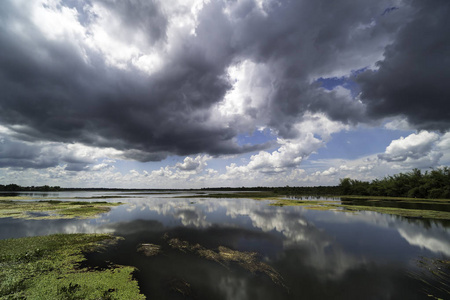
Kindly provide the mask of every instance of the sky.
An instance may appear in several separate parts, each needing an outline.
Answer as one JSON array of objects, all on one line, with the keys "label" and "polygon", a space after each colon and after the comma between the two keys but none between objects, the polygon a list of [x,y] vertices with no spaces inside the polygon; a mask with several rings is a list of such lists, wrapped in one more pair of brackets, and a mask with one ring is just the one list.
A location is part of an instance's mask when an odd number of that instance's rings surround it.
[{"label": "sky", "polygon": [[424,171],[450,165],[450,4],[449,0],[314,0],[33,0],[1,0],[0,8],[0,184],[39,185],[58,185],[64,187],[182,188],[260,186],[310,186],[338,184],[340,178],[371,180],[417,168]]}]

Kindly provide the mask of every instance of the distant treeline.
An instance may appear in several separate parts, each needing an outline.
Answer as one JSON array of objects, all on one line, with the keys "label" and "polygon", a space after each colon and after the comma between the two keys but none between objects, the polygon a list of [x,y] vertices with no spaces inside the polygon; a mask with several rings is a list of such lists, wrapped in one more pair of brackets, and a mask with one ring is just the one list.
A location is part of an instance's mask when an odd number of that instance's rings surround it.
[{"label": "distant treeline", "polygon": [[341,191],[342,195],[357,195],[380,196],[400,197],[423,198],[433,198],[450,199],[450,167],[444,167],[422,173],[419,169],[414,169],[410,172],[406,173],[400,173],[392,176],[388,176],[380,180],[374,180],[371,182],[360,181],[348,178],[341,179],[339,187]]},{"label": "distant treeline", "polygon": [[1,185],[0,183],[0,191],[59,191],[62,189],[58,186],[50,186],[46,185],[42,186],[35,186],[23,187],[16,184]]},{"label": "distant treeline", "polygon": [[[419,169],[414,169],[410,172],[406,173],[401,173],[368,182],[347,178],[340,179],[340,184],[336,186],[291,187],[290,186],[280,187],[231,187],[203,188],[202,191],[238,191],[245,192],[260,191],[271,192],[281,195],[294,196],[298,195],[329,196],[349,195],[372,196],[406,197],[417,198],[433,198],[450,199],[450,167],[444,167],[422,173]],[[98,188],[62,188],[58,186],[36,186],[24,187],[14,184],[0,185],[0,191],[176,191],[179,189],[120,189]]]},{"label": "distant treeline", "polygon": [[340,186],[323,186],[301,187],[295,187],[285,186],[287,187],[272,188],[273,192],[280,195],[294,196],[298,195],[325,196],[333,196],[333,195],[337,196],[342,194]]},{"label": "distant treeline", "polygon": [[238,191],[241,192],[254,192],[259,191],[268,192],[272,192],[279,195],[288,196],[307,195],[322,196],[337,195],[341,195],[341,190],[339,186],[323,186],[301,187],[290,186],[278,187],[267,187],[259,186],[257,187],[224,187],[206,188],[202,188],[201,191],[218,192]]},{"label": "distant treeline", "polygon": [[419,169],[414,169],[410,172],[385,177],[381,180],[377,179],[370,182],[346,178],[340,179],[340,184],[336,186],[289,187],[291,186],[279,187],[227,188],[205,189],[203,190],[210,190],[225,191],[229,190],[250,191],[260,190],[261,191],[271,191],[279,195],[294,196],[308,195],[317,196],[328,196],[349,195],[372,196],[405,197],[416,198],[433,198],[450,199],[450,167],[444,167],[422,173]]}]

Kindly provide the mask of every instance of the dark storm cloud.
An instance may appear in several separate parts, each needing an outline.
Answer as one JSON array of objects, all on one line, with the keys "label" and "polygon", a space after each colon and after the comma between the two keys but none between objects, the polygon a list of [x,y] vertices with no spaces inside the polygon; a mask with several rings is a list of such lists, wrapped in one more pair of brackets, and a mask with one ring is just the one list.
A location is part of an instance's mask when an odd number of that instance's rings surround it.
[{"label": "dark storm cloud", "polygon": [[[218,52],[207,54],[200,46],[205,41],[186,41],[184,48],[174,54],[167,67],[153,77],[142,76],[139,72],[124,71],[110,67],[95,53],[89,53],[90,63],[86,63],[79,52],[67,41],[52,41],[45,38],[26,18],[27,11],[14,11],[11,6],[2,17],[4,25],[18,20],[26,25],[29,40],[21,39],[8,30],[1,31],[0,42],[2,49],[0,59],[0,87],[3,92],[0,115],[5,126],[22,125],[14,128],[16,132],[39,139],[66,142],[80,142],[91,146],[112,147],[121,150],[130,158],[142,161],[161,160],[169,154],[185,155],[207,151],[211,155],[237,153],[260,149],[266,145],[240,147],[232,140],[237,134],[237,129],[224,126],[206,126],[211,105],[221,100],[230,86],[224,75],[224,70],[231,58]],[[212,31],[222,29],[207,23],[215,21],[213,16],[208,16],[206,24]],[[207,39],[200,34],[197,39]]]},{"label": "dark storm cloud", "polygon": [[56,166],[57,162],[56,163],[50,159],[42,156],[39,148],[28,145],[18,142],[13,142],[9,140],[5,139],[0,139],[0,167],[30,168],[44,168]]},{"label": "dark storm cloud", "polygon": [[270,114],[269,125],[277,129],[283,137],[293,137],[292,125],[299,121],[305,112],[321,112],[327,114],[331,119],[347,123],[354,123],[364,120],[364,107],[357,101],[318,89],[318,85],[310,82],[315,78],[340,70],[347,72],[354,68],[367,66],[366,56],[376,55],[396,31],[397,26],[401,20],[390,16],[382,17],[383,10],[390,6],[388,1],[287,1],[273,2],[273,6],[267,9],[268,15],[255,12],[256,8],[248,4],[252,1],[240,1],[236,5],[235,38],[241,47],[242,54],[254,61],[267,64],[277,80],[272,83],[273,91],[268,103]]},{"label": "dark storm cloud", "polygon": [[0,137],[0,167],[10,167],[18,169],[24,169],[31,168],[40,169],[58,166],[61,163],[66,165],[65,169],[69,171],[79,171],[84,169],[89,165],[95,163],[95,160],[91,159],[88,157],[79,157],[72,152],[61,145],[58,146],[50,144],[29,143],[20,141],[13,140],[8,138]]},{"label": "dark storm cloud", "polygon": [[420,129],[439,130],[444,131],[450,129],[450,88],[449,84],[450,78],[450,2],[445,0],[421,1],[416,0],[411,3],[415,9],[414,13],[401,29],[393,43],[387,47],[384,54],[385,58],[379,62],[379,71],[368,71],[358,76],[357,81],[361,86],[362,91],[361,98],[367,105],[368,114],[374,118],[380,118],[388,116],[404,115],[413,126]]},{"label": "dark storm cloud", "polygon": [[[4,0],[0,5],[0,123],[14,131],[22,138],[70,143],[77,142],[92,146],[109,147],[124,151],[126,157],[141,161],[160,160],[171,154],[185,155],[207,153],[212,155],[235,154],[262,149],[269,145],[240,146],[235,142],[236,136],[249,128],[239,128],[239,122],[231,123],[211,119],[213,107],[222,100],[232,86],[226,68],[245,59],[266,65],[275,79],[271,84],[273,90],[261,112],[253,112],[252,117],[266,116],[264,122],[285,137],[293,137],[292,125],[300,121],[306,112],[321,112],[336,120],[347,123],[364,121],[364,106],[353,99],[321,89],[313,79],[341,69],[346,72],[354,66],[363,68],[368,62],[367,57],[381,53],[381,49],[394,36],[409,10],[401,7],[388,13],[382,13],[393,4],[388,1],[274,1],[261,12],[253,0],[230,2],[212,1],[204,6],[197,18],[196,35],[181,35],[164,54],[164,68],[150,75],[143,74],[130,64],[126,70],[111,66],[97,50],[87,47],[78,47],[81,42],[68,38],[52,39],[42,33],[29,18],[28,4],[20,8]],[[83,25],[94,23],[96,16],[89,13],[88,6],[97,3],[112,11],[119,25],[113,28],[121,39],[131,43],[140,40],[133,33],[145,32],[145,47],[158,47],[167,43],[168,17],[157,1],[83,1],[67,0],[71,7],[77,9]],[[366,73],[359,78],[366,99],[371,89],[386,70],[381,64],[379,75]],[[374,115],[377,110],[377,100],[365,100]]]}]

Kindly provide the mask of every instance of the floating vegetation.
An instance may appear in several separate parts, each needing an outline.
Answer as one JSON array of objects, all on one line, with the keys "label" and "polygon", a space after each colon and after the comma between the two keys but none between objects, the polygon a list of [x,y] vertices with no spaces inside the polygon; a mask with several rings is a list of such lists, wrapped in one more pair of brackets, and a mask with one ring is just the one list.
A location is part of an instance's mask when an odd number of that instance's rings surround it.
[{"label": "floating vegetation", "polygon": [[173,238],[168,241],[168,242],[171,247],[179,250],[183,252],[188,252],[186,251],[192,252],[202,248],[199,244],[193,245],[192,246],[189,242],[181,240],[177,238]]},{"label": "floating vegetation", "polygon": [[123,203],[94,202],[72,201],[46,200],[48,201],[16,201],[4,200],[0,202],[0,218],[4,218],[33,219],[37,220],[48,219],[66,219],[77,218],[82,219],[95,217],[99,214],[109,212],[112,206],[117,206]]},{"label": "floating vegetation", "polygon": [[357,205],[359,206],[351,205],[338,205],[344,208],[348,211],[372,211],[380,213],[396,215],[408,218],[419,219],[431,219],[450,220],[450,212],[444,211],[427,210],[417,209],[394,208],[392,207],[381,207],[367,206]]},{"label": "floating vegetation", "polygon": [[301,206],[305,208],[312,209],[322,209],[320,210],[336,209],[340,203],[340,202],[336,201],[322,200],[294,200],[282,199],[278,199],[277,201],[270,204],[268,205],[275,206]]},{"label": "floating vegetation", "polygon": [[116,266],[110,269],[100,270],[93,270],[85,268],[80,268],[80,263],[85,260],[83,252],[95,251],[114,243],[119,238],[104,234],[58,234],[54,235],[2,240],[0,242],[0,299],[146,299],[139,292],[138,283],[132,278],[132,273],[136,270],[132,267],[122,266]]},{"label": "floating vegetation", "polygon": [[245,252],[233,250],[223,246],[219,246],[216,250],[208,249],[198,244],[193,245],[186,241],[181,240],[177,238],[171,238],[168,242],[171,247],[186,253],[187,252],[194,253],[203,258],[214,261],[228,268],[228,263],[235,263],[247,270],[253,273],[262,273],[266,275],[275,283],[285,287],[282,276],[277,271],[267,264],[262,262],[258,258],[258,253],[254,252]]},{"label": "floating vegetation", "polygon": [[421,272],[417,273],[410,272],[410,276],[420,281],[423,285],[423,292],[429,297],[437,300],[440,299],[450,298],[450,260],[433,259],[422,257],[417,261],[418,268],[419,266]]},{"label": "floating vegetation", "polygon": [[182,196],[177,196],[173,198],[246,198],[258,200],[269,199],[275,200],[280,199],[280,196],[270,191],[263,191],[259,192],[257,191],[254,191],[250,192],[235,192],[213,193],[199,193],[194,195]]},{"label": "floating vegetation", "polygon": [[143,243],[138,245],[137,250],[139,252],[146,256],[150,257],[151,256],[155,256],[161,253],[161,246],[155,244],[151,244],[147,243],[148,244]]},{"label": "floating vegetation", "polygon": [[32,197],[24,196],[15,196],[17,195],[11,196],[2,196],[4,195],[0,196],[0,202],[3,201],[21,200],[30,200],[34,199]]},{"label": "floating vegetation", "polygon": [[345,195],[341,196],[336,196],[344,200],[348,199],[351,200],[363,200],[384,201],[405,201],[409,203],[414,203],[412,202],[421,203],[450,203],[450,199],[436,199],[422,198],[400,197],[378,196],[371,196],[351,195]]},{"label": "floating vegetation", "polygon": [[[428,199],[416,198],[394,197],[372,196],[346,196],[342,198],[338,197],[343,201],[315,200],[301,200],[283,199],[275,193],[271,191],[263,191],[261,192],[247,192],[198,194],[190,196],[183,196],[183,198],[248,198],[256,200],[275,200],[269,205],[276,206],[301,206],[306,209],[313,210],[332,210],[344,212],[370,211],[401,216],[409,218],[438,219],[443,220],[450,220],[450,200],[442,199]],[[424,207],[417,207],[420,205]]]},{"label": "floating vegetation", "polygon": [[370,198],[365,200],[358,199],[357,206],[351,201],[340,202],[336,201],[327,201],[305,200],[294,200],[280,199],[270,204],[273,206],[301,206],[306,209],[317,210],[331,210],[345,212],[371,211],[381,213],[401,216],[409,218],[428,219],[433,219],[450,220],[450,211],[444,211],[420,209],[416,209],[382,206],[383,202],[378,206],[368,205],[373,202]]},{"label": "floating vegetation", "polygon": [[101,195],[103,196],[99,196],[83,197],[74,197],[70,199],[108,199],[125,198],[130,198],[129,196],[111,195]]}]

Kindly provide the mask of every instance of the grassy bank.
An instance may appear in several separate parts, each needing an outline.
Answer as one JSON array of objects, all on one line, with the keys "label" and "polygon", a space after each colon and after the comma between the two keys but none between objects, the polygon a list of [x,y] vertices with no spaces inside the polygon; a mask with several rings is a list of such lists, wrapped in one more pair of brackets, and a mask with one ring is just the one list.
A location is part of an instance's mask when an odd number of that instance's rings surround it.
[{"label": "grassy bank", "polygon": [[84,258],[82,253],[88,251],[94,251],[118,239],[109,235],[99,234],[58,234],[54,235],[4,240],[0,240],[0,299],[144,299],[144,296],[140,294],[137,282],[131,278],[134,267],[116,266],[110,269],[102,270],[90,270],[79,267]]}]

